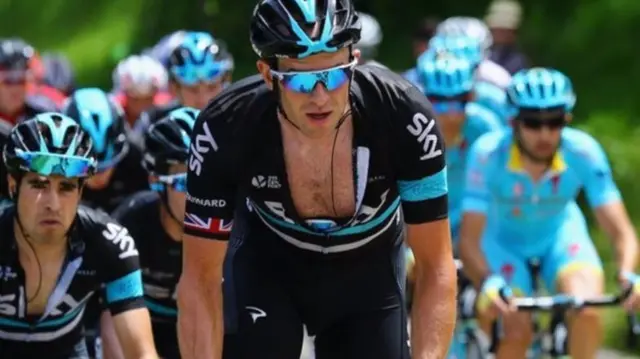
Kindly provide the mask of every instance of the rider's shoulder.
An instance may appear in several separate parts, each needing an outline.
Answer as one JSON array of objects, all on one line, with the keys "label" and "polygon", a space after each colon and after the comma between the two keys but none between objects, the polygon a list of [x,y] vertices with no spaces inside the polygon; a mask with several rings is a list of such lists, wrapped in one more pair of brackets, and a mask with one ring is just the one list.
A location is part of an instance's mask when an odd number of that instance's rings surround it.
[{"label": "rider's shoulder", "polygon": [[258,117],[268,108],[275,108],[276,103],[276,99],[272,92],[267,86],[261,75],[254,75],[245,78],[233,83],[213,99],[201,113],[199,117],[200,121],[222,126],[226,124],[236,125],[242,122],[246,119]]},{"label": "rider's shoulder", "polygon": [[25,99],[25,104],[35,115],[40,113],[57,111],[57,106],[55,102],[49,98],[43,95],[37,94],[28,94]]},{"label": "rider's shoulder", "polygon": [[135,193],[130,196],[121,202],[121,204],[115,209],[111,215],[112,218],[122,223],[126,222],[129,217],[139,213],[144,212],[150,207],[157,206],[160,200],[160,196],[154,191],[148,190]]},{"label": "rider's shoulder", "polygon": [[510,73],[503,67],[497,63],[489,59],[484,59],[480,64],[478,68],[478,78],[483,81],[491,83],[501,88],[506,88],[510,85],[512,77]]},{"label": "rider's shoulder", "polygon": [[489,156],[489,158],[497,158],[492,156],[492,155],[507,148],[509,148],[512,141],[512,131],[508,129],[502,129],[495,131],[486,133],[479,137],[472,145],[472,150],[476,155],[483,156]]},{"label": "rider's shoulder", "polygon": [[76,228],[82,232],[81,234],[94,234],[94,232],[99,232],[103,230],[107,224],[114,221],[107,213],[102,210],[93,208],[89,206],[81,203],[78,207],[76,219]]},{"label": "rider's shoulder", "polygon": [[495,113],[484,105],[480,103],[476,102],[469,102],[465,107],[465,113],[467,120],[471,126],[492,129],[498,129],[502,127],[500,119]]},{"label": "rider's shoulder", "polygon": [[590,134],[582,130],[574,128],[567,127],[562,130],[562,148],[569,153],[580,155],[580,157],[600,156],[602,152],[602,148],[598,141]]},{"label": "rider's shoulder", "polygon": [[407,124],[416,121],[415,116],[421,114],[425,121],[434,117],[429,101],[421,91],[409,81],[400,75],[386,68],[367,64],[356,67],[354,74],[354,85],[352,89],[352,98],[355,105],[363,112],[371,115],[375,118],[388,120],[403,127]]}]

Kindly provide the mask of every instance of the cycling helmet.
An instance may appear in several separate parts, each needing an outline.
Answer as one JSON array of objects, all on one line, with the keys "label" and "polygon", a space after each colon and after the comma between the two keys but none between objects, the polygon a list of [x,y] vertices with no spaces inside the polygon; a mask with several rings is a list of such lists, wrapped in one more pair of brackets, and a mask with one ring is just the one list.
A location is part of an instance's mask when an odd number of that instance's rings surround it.
[{"label": "cycling helmet", "polygon": [[364,60],[370,60],[375,58],[377,54],[377,49],[382,40],[383,36],[381,27],[377,20],[372,15],[360,12],[358,14],[361,24],[361,36],[359,41],[353,46],[361,51],[361,55]]},{"label": "cycling helmet", "polygon": [[567,112],[571,112],[575,105],[576,99],[571,81],[568,77],[561,72],[557,70],[549,68],[531,68],[533,69],[522,70],[515,74],[510,85],[507,90],[508,100],[513,107],[518,110],[547,110],[562,109]]},{"label": "cycling helmet", "polygon": [[157,175],[167,175],[170,166],[176,164],[182,164],[187,162],[192,132],[196,119],[200,111],[196,109],[188,107],[183,107],[172,111],[167,116],[150,126],[146,133],[144,138],[145,146],[145,152],[143,162],[143,166],[150,174]]},{"label": "cycling helmet", "polygon": [[162,64],[149,56],[132,55],[121,61],[117,66],[112,75],[114,89],[128,93],[132,93],[142,95],[149,95],[158,90],[166,88],[168,77],[165,69]]},{"label": "cycling helmet", "polygon": [[98,165],[98,171],[103,171],[113,167],[119,163],[127,153],[129,149],[125,127],[125,123],[123,111],[105,92],[97,88],[86,88],[75,91],[63,107],[63,113],[75,121],[91,136]]},{"label": "cycling helmet", "polygon": [[59,113],[50,112],[40,114],[33,118],[22,122],[15,126],[11,132],[3,152],[4,162],[9,172],[14,176],[18,176],[26,172],[34,172],[43,176],[59,175],[69,178],[86,177],[91,175],[95,172],[97,163],[92,150],[92,141],[89,135],[72,119]]},{"label": "cycling helmet", "polygon": [[254,9],[250,31],[250,38],[252,46],[257,55],[263,58],[302,58],[321,52],[333,52],[356,43],[360,40],[361,25],[353,6],[352,0],[261,0]]},{"label": "cycling helmet", "polygon": [[427,96],[448,97],[455,97],[467,94],[472,91],[474,80],[474,70],[473,65],[467,60],[446,54],[444,55],[429,57],[423,57],[418,63],[417,69],[420,82]]},{"label": "cycling helmet", "polygon": [[457,57],[463,58],[469,61],[475,66],[479,65],[483,61],[484,55],[480,42],[476,39],[462,35],[453,36],[449,35],[439,35],[432,38],[429,43],[428,50],[426,51],[433,53],[442,53],[444,52],[449,53]]},{"label": "cycling helmet", "polygon": [[461,35],[470,37],[480,42],[483,51],[488,51],[494,42],[490,31],[484,22],[478,19],[471,17],[451,17],[442,22],[437,28],[436,33],[438,35],[444,35],[459,36]]},{"label": "cycling helmet", "polygon": [[143,55],[149,56],[160,62],[166,69],[169,64],[169,59],[174,49],[181,44],[184,38],[188,31],[182,30],[178,30],[163,37],[151,48],[147,49],[142,52]]},{"label": "cycling helmet", "polygon": [[70,93],[73,89],[74,85],[74,77],[73,68],[69,60],[65,55],[58,53],[46,53],[42,55],[42,60],[44,68],[44,77],[43,82],[48,85],[57,89],[66,94]]},{"label": "cycling helmet", "polygon": [[231,72],[234,68],[233,60],[225,45],[222,41],[213,39],[209,34],[198,32],[193,32],[187,34],[180,45],[173,52],[169,61],[169,71],[172,78],[182,84],[190,86],[202,82],[213,82],[223,77]]},{"label": "cycling helmet", "polygon": [[35,54],[35,49],[23,40],[18,38],[11,38],[9,39],[4,39],[0,41],[0,71],[26,71],[30,69],[30,62]]}]

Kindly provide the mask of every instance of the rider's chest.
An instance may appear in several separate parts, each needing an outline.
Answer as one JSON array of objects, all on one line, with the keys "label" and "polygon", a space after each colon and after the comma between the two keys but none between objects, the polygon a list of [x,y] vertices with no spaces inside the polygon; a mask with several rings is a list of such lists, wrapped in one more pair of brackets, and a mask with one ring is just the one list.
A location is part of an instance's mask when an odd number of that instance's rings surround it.
[{"label": "rider's chest", "polygon": [[305,218],[322,217],[349,217],[353,215],[355,210],[354,179],[352,142],[348,137],[336,140],[335,147],[315,149],[303,148],[290,143],[284,142],[284,158],[287,181],[289,185],[292,201],[299,215]]},{"label": "rider's chest", "polygon": [[55,288],[58,282],[65,260],[64,255],[60,258],[56,258],[49,260],[45,263],[39,263],[34,260],[20,260],[24,273],[24,289],[27,303],[26,308],[27,314],[41,314],[45,312],[49,299]]}]

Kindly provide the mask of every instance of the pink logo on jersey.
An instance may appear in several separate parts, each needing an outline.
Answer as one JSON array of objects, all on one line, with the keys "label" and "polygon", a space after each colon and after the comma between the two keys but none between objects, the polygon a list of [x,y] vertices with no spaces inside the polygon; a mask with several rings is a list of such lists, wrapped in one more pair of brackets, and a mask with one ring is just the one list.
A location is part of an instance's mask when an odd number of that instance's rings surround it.
[{"label": "pink logo on jersey", "polygon": [[513,194],[515,197],[519,197],[522,196],[523,192],[523,185],[520,183],[515,183],[513,189]]},{"label": "pink logo on jersey", "polygon": [[581,248],[579,243],[573,243],[569,245],[568,250],[569,255],[573,257],[574,256],[575,256],[579,253]]},{"label": "pink logo on jersey", "polygon": [[504,263],[506,264],[503,264],[500,270],[501,275],[503,276],[506,281],[506,282],[510,283],[513,277],[515,270],[514,266],[513,265],[509,263]]}]

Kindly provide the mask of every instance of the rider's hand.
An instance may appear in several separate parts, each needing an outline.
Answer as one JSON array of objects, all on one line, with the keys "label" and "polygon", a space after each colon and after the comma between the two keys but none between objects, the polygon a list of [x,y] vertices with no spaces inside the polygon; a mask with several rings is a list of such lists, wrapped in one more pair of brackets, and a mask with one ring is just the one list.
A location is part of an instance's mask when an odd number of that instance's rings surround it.
[{"label": "rider's hand", "polygon": [[509,305],[508,301],[513,295],[511,290],[504,279],[500,275],[492,274],[485,279],[480,290],[479,297],[478,295],[477,309],[480,314],[487,314],[492,317],[499,315],[506,315],[513,312],[513,308]]},{"label": "rider's hand", "polygon": [[628,311],[640,311],[640,275],[630,272],[622,272],[619,279],[621,283],[624,290],[630,290],[630,294],[624,302],[623,304],[624,308]]}]

